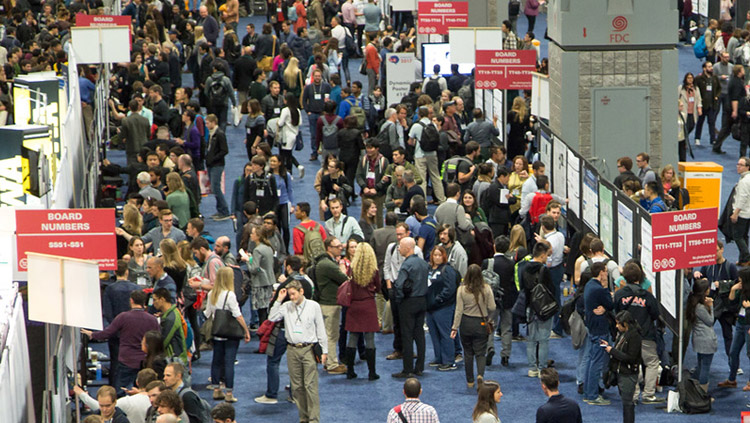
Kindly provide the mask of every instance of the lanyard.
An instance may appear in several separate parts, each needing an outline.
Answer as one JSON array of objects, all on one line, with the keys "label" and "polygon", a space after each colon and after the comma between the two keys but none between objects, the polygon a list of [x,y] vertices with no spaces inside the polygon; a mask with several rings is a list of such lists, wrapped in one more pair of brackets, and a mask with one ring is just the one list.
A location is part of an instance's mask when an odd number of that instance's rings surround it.
[{"label": "lanyard", "polygon": [[296,321],[300,323],[302,323],[302,322],[301,318],[304,312],[304,309],[306,305],[306,302],[304,302],[300,311],[300,308],[295,305],[295,312],[297,316],[297,317]]}]

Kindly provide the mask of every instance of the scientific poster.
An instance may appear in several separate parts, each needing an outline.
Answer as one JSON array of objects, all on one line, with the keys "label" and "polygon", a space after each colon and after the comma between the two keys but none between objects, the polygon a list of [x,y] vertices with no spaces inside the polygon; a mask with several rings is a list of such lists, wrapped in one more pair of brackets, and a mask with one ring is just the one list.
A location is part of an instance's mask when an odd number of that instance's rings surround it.
[{"label": "scientific poster", "polygon": [[581,195],[580,178],[580,159],[571,150],[567,150],[567,176],[568,196],[569,202],[567,208],[579,218],[581,217],[580,208]]},{"label": "scientific poster", "polygon": [[[498,117],[498,126],[501,126],[504,118],[503,105],[503,91],[496,89],[492,90],[493,94],[493,116],[486,116],[486,121],[492,121],[494,115]],[[501,142],[505,142],[505,131],[501,130],[499,132],[498,138]]]},{"label": "scientific poster", "polygon": [[658,289],[657,293],[661,304],[673,318],[677,318],[676,292],[677,288],[676,271],[674,270],[660,272],[660,282],[658,285]]},{"label": "scientific poster", "polygon": [[613,194],[606,186],[600,183],[599,186],[599,198],[600,202],[599,213],[600,218],[599,225],[599,230],[600,238],[604,245],[605,252],[611,255],[614,253],[613,238],[613,210],[612,206]]},{"label": "scientific poster", "polygon": [[652,247],[652,234],[651,225],[646,218],[642,218],[641,223],[641,262],[645,276],[651,283],[655,282],[655,275],[652,266],[653,262]]},{"label": "scientific poster", "polygon": [[598,178],[594,171],[585,166],[584,172],[583,195],[583,220],[595,233],[599,233],[599,210],[598,187]]},{"label": "scientific poster", "polygon": [[552,165],[551,167],[552,149],[552,143],[547,137],[546,139],[543,134],[540,138],[540,160],[545,164],[547,169],[549,169],[548,176],[555,174],[554,170]]},{"label": "scientific poster", "polygon": [[624,264],[633,257],[633,211],[621,202],[618,202],[618,253],[617,262]]},{"label": "scientific poster", "polygon": [[567,162],[568,148],[561,140],[553,136],[554,142],[554,158],[552,161],[552,165],[554,169],[553,176],[554,177],[553,182],[552,192],[562,197],[567,198]]}]

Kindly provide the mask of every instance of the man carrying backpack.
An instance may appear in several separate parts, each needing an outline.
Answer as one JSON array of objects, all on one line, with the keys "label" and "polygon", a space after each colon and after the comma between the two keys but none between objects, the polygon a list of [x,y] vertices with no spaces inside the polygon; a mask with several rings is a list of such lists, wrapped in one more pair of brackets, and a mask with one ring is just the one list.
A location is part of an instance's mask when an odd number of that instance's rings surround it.
[{"label": "man carrying backpack", "polygon": [[439,64],[435,64],[433,67],[433,74],[424,80],[422,88],[422,92],[430,96],[434,102],[439,100],[442,92],[443,91],[448,89],[446,80],[441,74],[441,68]]},{"label": "man carrying backpack", "polygon": [[[330,98],[331,86],[322,80],[322,72],[318,69],[313,70],[313,81],[304,87],[302,94],[302,107],[308,115],[309,128],[313,128],[317,127],[318,119],[324,110],[324,105]],[[319,139],[311,133],[311,144],[313,153],[317,153],[319,146]]]},{"label": "man carrying backpack", "polygon": [[584,402],[590,405],[609,405],[610,401],[603,398],[599,393],[599,381],[602,376],[602,371],[607,365],[609,356],[600,345],[601,341],[612,342],[609,321],[605,313],[613,311],[614,306],[612,297],[608,288],[608,271],[605,263],[598,262],[591,265],[591,272],[592,278],[586,285],[584,289],[584,300],[585,324],[589,335],[588,340],[589,344],[583,348],[589,348],[590,356],[586,367],[584,383]]},{"label": "man carrying backpack", "polygon": [[438,167],[438,162],[437,151],[439,143],[438,123],[434,116],[432,106],[423,106],[418,109],[418,114],[419,120],[414,124],[409,132],[409,145],[415,146],[415,163],[423,180],[421,186],[423,191],[427,193],[427,177],[428,175],[433,187],[433,193],[434,203],[441,203],[445,201],[445,195]]},{"label": "man carrying backpack", "polygon": [[554,289],[549,271],[546,266],[548,258],[551,253],[551,248],[548,242],[542,241],[536,244],[533,249],[533,258],[524,267],[521,277],[521,285],[525,292],[527,303],[527,308],[526,312],[528,332],[527,344],[528,377],[538,378],[540,369],[548,366],[549,340],[553,322],[553,316],[556,312],[553,295]]},{"label": "man carrying backpack", "polygon": [[477,174],[477,166],[473,163],[480,153],[480,145],[475,141],[469,141],[465,146],[466,156],[454,156],[444,162],[443,171],[443,183],[455,183],[459,184],[461,192],[471,189]]},{"label": "man carrying backpack", "polygon": [[[309,218],[310,206],[308,202],[298,202],[295,208],[295,218],[299,220],[300,224],[293,229],[293,250],[295,255],[303,255],[310,264],[319,256],[325,253],[325,249],[320,247],[327,236],[327,234],[323,226]],[[316,229],[319,235],[315,236],[309,233]],[[312,244],[313,239],[321,241]]]},{"label": "man carrying backpack", "polygon": [[[358,120],[358,129],[363,130],[366,120],[366,116],[362,107],[362,104],[353,93],[353,89],[348,87],[342,87],[342,99],[338,107],[338,115],[344,120],[347,116],[354,115]],[[360,118],[360,112],[361,114],[361,121]]]},{"label": "man carrying backpack", "polygon": [[245,179],[244,196],[244,202],[251,201],[255,202],[258,208],[258,214],[262,216],[271,211],[275,211],[279,203],[279,199],[278,190],[275,177],[271,174],[265,174],[266,159],[261,156],[257,155],[251,159],[250,165],[252,173]]},{"label": "man carrying backpack", "polygon": [[[323,105],[324,115],[319,115],[316,122],[316,132],[312,146],[317,158],[317,152],[320,148],[323,157],[327,157],[328,154],[334,154],[337,158],[339,155],[339,130],[344,128],[343,120],[340,116],[336,115],[336,104],[330,100]],[[309,112],[307,116],[311,116]]]},{"label": "man carrying backpack", "polygon": [[[495,237],[494,244],[494,249],[495,253],[492,258],[484,260],[482,264],[482,269],[491,270],[498,276],[500,287],[502,290],[502,295],[501,302],[496,304],[496,309],[495,313],[499,315],[500,319],[500,330],[502,347],[501,356],[501,365],[508,368],[512,347],[512,323],[513,317],[511,311],[514,304],[517,298],[518,294],[514,279],[515,267],[515,262],[512,256],[507,255],[510,244],[510,240],[506,235]],[[491,365],[492,359],[495,353],[494,344],[494,333],[489,334],[489,346],[487,357],[487,365]],[[492,321],[496,323],[498,315],[491,317]]]},{"label": "man carrying backpack", "polygon": [[204,400],[184,382],[185,366],[176,362],[172,362],[167,365],[164,371],[164,382],[168,388],[172,390],[178,394],[183,404],[183,408],[189,419],[189,423],[204,423],[212,421],[210,414],[211,408],[207,401]]},{"label": "man carrying backpack", "polygon": [[237,107],[237,101],[235,98],[232,85],[230,79],[224,74],[222,65],[218,63],[214,63],[213,69],[213,73],[206,81],[205,85],[209,102],[208,105],[208,113],[216,115],[219,119],[219,124],[223,132],[226,130],[228,111],[227,101],[230,100],[233,107]]}]

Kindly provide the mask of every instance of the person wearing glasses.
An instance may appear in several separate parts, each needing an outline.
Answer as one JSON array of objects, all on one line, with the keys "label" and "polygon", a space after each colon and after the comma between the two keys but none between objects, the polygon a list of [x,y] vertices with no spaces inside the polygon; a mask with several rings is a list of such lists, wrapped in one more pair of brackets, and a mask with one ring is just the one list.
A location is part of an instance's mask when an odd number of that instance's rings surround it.
[{"label": "person wearing glasses", "polygon": [[747,177],[750,173],[750,158],[746,157],[740,157],[736,165],[737,172],[740,176],[736,189],[733,207],[733,211],[730,217],[732,230],[732,238],[736,243],[739,250],[739,256],[738,265],[742,267],[750,265],[750,253],[748,250],[748,231],[750,228],[750,178]]}]

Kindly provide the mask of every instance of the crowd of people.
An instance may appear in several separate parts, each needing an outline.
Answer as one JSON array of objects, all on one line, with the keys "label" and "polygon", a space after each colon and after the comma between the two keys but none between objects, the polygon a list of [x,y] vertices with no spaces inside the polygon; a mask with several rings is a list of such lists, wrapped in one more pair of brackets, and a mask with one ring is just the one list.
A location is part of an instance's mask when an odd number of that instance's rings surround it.
[{"label": "crowd of people", "polygon": [[[358,378],[356,355],[365,360],[368,381],[377,381],[379,360],[401,360],[402,368],[391,377],[404,380],[405,402],[389,411],[387,421],[439,421],[435,409],[419,401],[421,376],[431,369],[447,373],[463,366],[466,386],[479,392],[471,420],[483,423],[500,422],[501,385],[484,376],[498,354],[501,366],[509,368],[513,341],[525,342],[527,377],[538,378],[549,402],[538,409],[537,422],[582,421],[577,401],[561,396],[550,338],[578,338],[577,387],[586,405],[607,405],[603,377],[611,368],[623,402],[623,421],[633,422],[635,403],[656,404],[657,374],[677,360],[677,343],[667,352],[652,287],[637,259],[618,264],[605,254],[603,242],[594,235],[577,232],[563,218],[568,200],[553,193],[533,139],[535,124],[528,92],[512,93],[506,128],[474,102],[474,77],[436,66],[424,80],[418,60],[409,93],[402,99],[385,99],[385,54],[416,50],[414,15],[404,11],[385,17],[375,0],[267,0],[267,21],[257,30],[251,22],[240,38],[238,20],[256,2],[130,0],[122,9],[134,22],[131,62],[114,65],[106,111],[114,129],[108,147],[125,151],[125,161],[103,160],[101,174],[127,177],[121,221],[117,228],[117,268],[103,293],[104,331],[81,331],[92,340],[108,340],[111,361],[108,386],[99,388],[94,399],[77,385],[74,392],[107,422],[233,422],[233,403],[249,399],[235,391],[235,363],[240,342],[258,338],[258,352],[266,355],[266,387],[257,404],[279,402],[281,358],[287,356],[291,397],[303,422],[319,421],[318,363],[330,374]],[[748,232],[750,225],[750,160],[744,156],[750,136],[745,124],[737,170],[741,177],[727,220],[732,222],[730,236],[740,248],[740,263],[728,263],[720,242],[715,265],[689,271],[685,331],[699,357],[695,377],[708,393],[709,371],[718,340],[712,324],[719,319],[730,370],[720,387],[735,387],[746,329],[744,307],[750,307]],[[44,69],[67,73],[66,45],[77,13],[102,14],[101,5],[74,0],[69,3],[16,4],[0,47],[0,119],[13,123],[11,78]],[[705,115],[716,152],[738,114],[750,109],[736,87],[745,74],[734,49],[725,48],[716,64],[706,60],[700,76],[686,75],[680,88],[683,159],[693,125],[700,135]],[[652,213],[683,209],[691,200],[671,164],[653,170],[645,151],[634,158],[621,157],[614,184]],[[511,2],[510,19],[502,23],[505,49],[540,49],[533,30],[540,1]],[[215,408],[191,389],[191,364],[211,349],[210,388]],[[80,88],[86,126],[92,120],[97,67],[80,66]],[[239,174],[227,174],[229,150],[249,159]],[[206,219],[234,222],[234,231],[210,234]],[[375,334],[393,335],[392,349],[385,354],[376,350]],[[306,169],[294,155],[307,145],[317,169]],[[298,201],[302,181],[315,188],[314,202]],[[517,18],[522,11],[528,19],[528,33],[516,37]],[[720,105],[726,118],[715,140],[714,122]],[[244,121],[245,137],[233,137],[227,127]],[[362,58],[361,77],[350,73],[350,60]],[[208,195],[215,197],[215,211],[201,201]],[[425,330],[429,333],[433,356],[428,358]],[[563,292],[569,286],[572,298],[566,308]],[[538,69],[545,73],[548,61],[539,57]],[[223,180],[232,194],[224,197]]]}]

